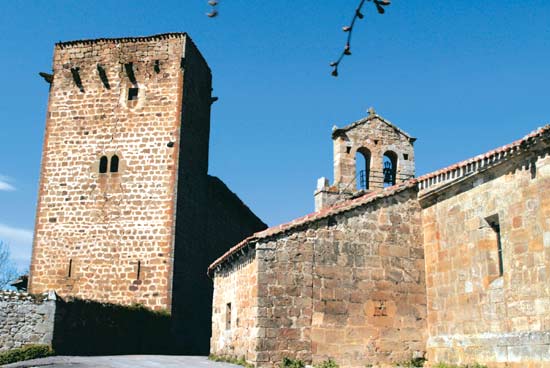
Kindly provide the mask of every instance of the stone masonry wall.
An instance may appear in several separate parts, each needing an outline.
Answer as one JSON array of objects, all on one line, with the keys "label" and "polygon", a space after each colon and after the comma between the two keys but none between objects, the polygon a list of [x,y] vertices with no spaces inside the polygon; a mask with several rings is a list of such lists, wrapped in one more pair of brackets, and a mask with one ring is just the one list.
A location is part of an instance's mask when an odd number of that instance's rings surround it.
[{"label": "stone masonry wall", "polygon": [[54,295],[50,296],[46,295],[34,296],[29,294],[4,291],[0,291],[0,352],[20,347],[31,344],[42,344],[51,345],[53,336],[56,310],[56,303]]},{"label": "stone masonry wall", "polygon": [[[126,305],[138,303],[152,309],[171,311],[173,343],[178,353],[207,354],[210,335],[212,284],[204,272],[209,263],[233,244],[266,226],[220,180],[208,176],[208,161],[212,80],[211,71],[199,51],[187,35],[178,33],[135,38],[76,41],[56,45],[53,64],[54,79],[50,91],[31,271],[30,290],[35,293],[53,289],[62,296]],[[119,172],[100,173],[100,160],[105,155],[111,162],[114,155],[120,157]]]},{"label": "stone masonry wall", "polygon": [[[426,306],[424,264],[421,229],[421,217],[415,189],[410,189],[330,219],[326,225],[316,229],[314,251],[313,308],[311,336],[313,360],[318,362],[332,357],[343,367],[363,367],[367,364],[382,366],[408,360],[425,350]],[[307,237],[313,235],[310,228]]]},{"label": "stone masonry wall", "polygon": [[[424,239],[426,259],[429,337],[427,347],[430,362],[465,363],[479,362],[494,367],[550,367],[550,291],[549,287],[550,263],[550,152],[547,144],[534,150],[534,154],[523,154],[498,167],[486,171],[436,192],[422,194]],[[497,236],[490,224],[497,217],[500,225],[503,267],[503,273],[500,277]]]},{"label": "stone masonry wall", "polygon": [[[258,293],[252,309],[255,314],[254,329],[247,339],[240,339],[241,332],[225,332],[225,345],[238,347],[241,351],[253,344],[248,339],[256,339],[256,356],[247,353],[247,358],[259,366],[274,367],[286,356],[316,363],[332,357],[342,367],[363,367],[367,364],[382,366],[409,359],[416,353],[425,350],[426,308],[420,209],[413,188],[351,210],[259,241],[255,244],[256,254]],[[236,266],[234,260],[231,265],[215,273],[214,331],[221,331],[223,311],[231,296],[235,296],[246,280],[254,278],[254,268]],[[213,338],[212,353],[226,352],[215,344],[218,334]],[[242,312],[237,306],[231,313],[250,315],[250,311]]]},{"label": "stone masonry wall", "polygon": [[257,300],[258,294],[258,280],[257,276],[258,264],[253,253],[243,257],[225,272],[216,275],[214,282],[214,288],[212,322],[212,337],[210,343],[210,351],[216,355],[236,357],[243,357],[248,361],[257,361],[257,344],[259,336],[257,324],[258,312]]},{"label": "stone masonry wall", "polygon": [[[30,291],[36,293],[52,289],[62,296],[72,295],[87,299],[125,304],[140,303],[154,309],[170,309],[175,193],[178,160],[182,98],[182,60],[186,35],[174,34],[146,38],[82,41],[56,44],[53,63],[54,79],[50,90],[31,270]],[[99,157],[115,155],[120,157],[119,172],[99,174]],[[137,100],[129,100],[130,88],[139,88]],[[136,83],[130,79],[126,65],[131,62]]]}]

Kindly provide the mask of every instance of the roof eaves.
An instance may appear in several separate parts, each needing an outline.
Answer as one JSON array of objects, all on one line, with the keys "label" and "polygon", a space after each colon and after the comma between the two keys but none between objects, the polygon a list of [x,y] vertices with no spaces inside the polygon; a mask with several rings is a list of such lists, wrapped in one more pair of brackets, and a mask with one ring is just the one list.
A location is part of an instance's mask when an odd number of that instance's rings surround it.
[{"label": "roof eaves", "polygon": [[484,153],[437,170],[423,175],[417,178],[418,182],[421,182],[456,169],[491,158],[495,155],[505,153],[517,148],[535,138],[543,135],[544,134],[550,134],[550,123],[544,126],[535,130],[522,138],[511,143],[497,148]]},{"label": "roof eaves", "polygon": [[286,232],[301,226],[317,221],[345,212],[349,211],[367,204],[379,199],[386,198],[410,188],[415,187],[417,182],[416,179],[411,179],[405,182],[385,189],[381,191],[368,193],[356,198],[338,203],[334,205],[296,219],[290,222],[269,228],[260,232],[258,232],[245,239],[230,249],[224,254],[212,263],[208,268],[208,273],[210,276],[216,268],[227,261],[230,257],[245,247],[254,243]]}]

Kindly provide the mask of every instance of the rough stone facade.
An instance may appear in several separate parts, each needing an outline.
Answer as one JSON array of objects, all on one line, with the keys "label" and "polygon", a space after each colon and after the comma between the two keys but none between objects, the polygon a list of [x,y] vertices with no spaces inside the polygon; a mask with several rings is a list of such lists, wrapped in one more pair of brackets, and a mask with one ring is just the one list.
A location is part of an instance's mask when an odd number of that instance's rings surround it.
[{"label": "rough stone facade", "polygon": [[244,357],[248,360],[257,361],[259,340],[262,335],[262,329],[256,325],[257,319],[261,313],[257,303],[259,286],[258,281],[258,261],[250,252],[247,256],[243,256],[228,270],[215,279],[215,290],[213,300],[213,309],[212,318],[213,328],[211,342],[211,351],[224,356]]},{"label": "rough stone facade", "polygon": [[[263,232],[250,239],[251,255],[241,257],[232,265],[215,272],[214,314],[211,350],[215,354],[244,356],[262,366],[276,365],[285,356],[316,363],[332,357],[342,366],[364,366],[365,362],[405,361],[425,348],[426,308],[420,210],[414,188],[406,188],[392,197],[380,198],[374,197],[352,210],[341,213],[327,214],[305,225],[297,223],[282,233]],[[227,324],[227,303],[231,303],[231,326]]]},{"label": "rough stone facade", "polygon": [[[340,195],[329,206],[325,201],[317,212],[283,225],[257,233],[238,244],[212,264],[209,269],[215,285],[212,354],[243,355],[256,366],[274,367],[287,355],[313,364],[332,357],[341,367],[387,367],[424,354],[430,367],[438,363],[465,364],[477,362],[493,367],[550,367],[549,283],[550,257],[550,126],[546,126],[511,144],[430,174],[406,180],[383,190],[356,191],[345,200]],[[370,138],[353,131],[364,126],[380,127],[384,119],[372,116],[341,130],[350,136]],[[253,292],[241,297],[238,287],[245,284]],[[335,165],[342,161],[343,149],[335,150]],[[246,328],[232,324],[245,314]],[[226,304],[231,303],[231,324],[226,319]],[[337,193],[343,192],[326,188],[315,194]],[[245,302],[246,308],[242,311],[238,299]]]},{"label": "rough stone facade", "polygon": [[[539,142],[530,150],[513,154],[508,160],[493,168],[483,170],[447,187],[443,183],[421,192],[420,200],[424,208],[422,213],[427,279],[429,334],[427,348],[429,360],[462,363],[475,361],[508,363],[509,367],[550,367],[550,168],[549,143]],[[498,221],[502,254],[499,259],[499,241],[493,225]],[[499,264],[502,259],[502,273]]]},{"label": "rough stone facade", "polygon": [[[181,352],[195,353],[208,352],[212,285],[203,271],[215,257],[252,232],[266,227],[219,179],[207,176],[211,97],[211,71],[197,48],[185,33],[174,33],[145,37],[89,40],[58,43],[55,47],[45,134],[29,289],[34,294],[54,289],[59,295],[127,305],[138,303],[155,310],[167,310],[172,312]],[[189,331],[193,331],[194,339],[188,339]],[[206,235],[216,231],[217,236]]]},{"label": "rough stone facade", "polygon": [[4,291],[0,291],[0,352],[11,349],[20,347],[31,344],[42,344],[49,345],[52,343],[54,328],[56,308],[55,294],[34,296],[29,294]]}]

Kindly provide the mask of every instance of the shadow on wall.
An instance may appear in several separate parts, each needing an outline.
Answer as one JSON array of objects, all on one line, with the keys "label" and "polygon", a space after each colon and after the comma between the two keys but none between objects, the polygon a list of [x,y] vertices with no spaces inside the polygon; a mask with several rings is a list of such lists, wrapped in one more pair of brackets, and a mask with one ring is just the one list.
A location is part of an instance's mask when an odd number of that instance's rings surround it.
[{"label": "shadow on wall", "polygon": [[140,305],[124,306],[76,299],[64,301],[58,299],[55,317],[54,335],[52,345],[57,353],[63,355],[106,355],[129,354],[169,354],[175,350],[171,343],[173,339],[170,333],[170,314],[164,311],[152,311]]},{"label": "shadow on wall", "polygon": [[[176,221],[176,244],[174,258],[174,270],[172,296],[173,333],[177,351],[191,355],[209,355],[210,349],[212,314],[213,281],[207,276],[207,267],[230,248],[255,232],[263,230],[267,227],[219,178],[208,175],[204,177],[199,176],[189,177],[182,173],[178,191],[178,215]],[[199,188],[191,192],[189,188]],[[188,181],[193,180],[195,184]]]}]

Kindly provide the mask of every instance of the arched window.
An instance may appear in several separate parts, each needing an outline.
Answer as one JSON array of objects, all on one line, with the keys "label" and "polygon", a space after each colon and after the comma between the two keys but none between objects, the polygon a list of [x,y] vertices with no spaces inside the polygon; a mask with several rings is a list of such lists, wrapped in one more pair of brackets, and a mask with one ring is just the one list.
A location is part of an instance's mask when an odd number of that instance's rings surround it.
[{"label": "arched window", "polygon": [[398,159],[396,154],[392,151],[388,151],[384,154],[383,161],[383,177],[384,187],[392,186],[396,184],[397,164]]},{"label": "arched window", "polygon": [[99,169],[99,173],[105,173],[107,172],[108,160],[107,156],[103,156],[100,158]]},{"label": "arched window", "polygon": [[119,168],[119,158],[116,154],[111,157],[110,170],[111,173],[115,173],[118,172]]},{"label": "arched window", "polygon": [[369,189],[370,174],[370,170],[371,154],[369,150],[363,147],[357,150],[356,157],[356,162],[357,184],[357,189],[365,189],[365,190]]}]

